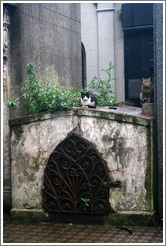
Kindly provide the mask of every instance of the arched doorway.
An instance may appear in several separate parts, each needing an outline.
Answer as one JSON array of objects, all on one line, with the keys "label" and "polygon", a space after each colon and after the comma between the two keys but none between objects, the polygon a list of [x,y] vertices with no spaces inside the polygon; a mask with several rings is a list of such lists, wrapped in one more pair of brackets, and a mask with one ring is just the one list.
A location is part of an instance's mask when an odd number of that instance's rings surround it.
[{"label": "arched doorway", "polygon": [[87,85],[87,81],[86,68],[86,55],[85,48],[83,44],[84,43],[81,43],[81,47],[82,61],[82,86],[84,89]]},{"label": "arched doorway", "polygon": [[44,180],[43,199],[44,209],[51,213],[63,213],[86,214],[92,214],[103,215],[109,213],[109,180],[107,168],[106,164],[96,149],[86,140],[76,134],[72,134],[66,138],[55,148],[50,157],[47,164],[44,175]]}]

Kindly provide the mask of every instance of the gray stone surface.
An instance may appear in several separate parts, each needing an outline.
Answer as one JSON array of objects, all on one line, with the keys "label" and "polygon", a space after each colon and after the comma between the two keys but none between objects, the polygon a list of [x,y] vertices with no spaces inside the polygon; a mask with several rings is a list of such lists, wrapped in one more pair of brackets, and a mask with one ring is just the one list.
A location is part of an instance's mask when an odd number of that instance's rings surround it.
[{"label": "gray stone surface", "polygon": [[12,165],[12,202],[13,208],[20,209],[20,208],[31,209],[42,209],[42,197],[43,177],[43,173],[47,162],[50,155],[53,151],[57,144],[65,138],[69,132],[70,132],[77,126],[78,122],[75,116],[71,116],[67,115],[63,117],[57,113],[56,114],[56,118],[46,120],[14,127],[12,132],[11,143],[12,153],[11,151]]},{"label": "gray stone surface", "polygon": [[147,118],[143,116],[131,115],[119,112],[115,113],[107,109],[90,109],[76,108],[69,113],[61,112],[57,112],[53,114],[41,114],[35,117],[25,117],[10,121],[11,127],[12,189],[12,198],[13,210],[18,212],[24,209],[30,210],[35,212],[36,209],[41,210],[43,206],[42,195],[43,178],[44,172],[48,159],[52,152],[61,141],[65,139],[68,133],[75,131],[90,142],[102,155],[107,164],[110,180],[112,182],[119,181],[122,187],[110,188],[110,206],[116,211],[142,211],[153,212],[153,193],[152,189],[153,167],[153,154],[151,151],[152,133],[151,135],[153,118]]},{"label": "gray stone surface", "polygon": [[41,79],[48,77],[56,84],[59,84],[66,89],[77,88],[81,88],[81,58],[80,7],[79,3],[27,3],[4,3],[3,28],[3,61],[3,117],[3,160],[4,174],[3,178],[4,184],[4,211],[10,210],[11,206],[11,185],[10,140],[10,136],[9,119],[18,116],[24,115],[24,111],[21,107],[14,111],[9,112],[7,105],[8,100],[18,98],[20,94],[19,92],[22,84],[26,78],[25,67],[27,63],[36,61]]},{"label": "gray stone surface", "polygon": [[[12,12],[11,31],[11,73],[12,81],[10,91],[10,97],[15,98],[19,95],[19,90],[23,81],[26,79],[25,68],[26,64],[30,62],[37,61],[37,66],[39,74],[42,80],[49,77],[53,83],[57,84],[66,89],[77,88],[81,88],[82,81],[81,80],[81,36],[80,29],[81,31],[80,16],[80,4],[74,3],[18,3],[16,9]],[[17,115],[20,112],[16,110],[13,114]],[[22,110],[19,115],[23,114]]]},{"label": "gray stone surface", "polygon": [[155,3],[154,6],[153,21],[154,19],[154,103],[155,101],[154,108],[154,114],[156,119],[155,124],[155,137],[156,149],[155,147],[156,155],[156,162],[157,164],[155,168],[156,171],[158,176],[156,177],[157,181],[158,191],[157,204],[157,208],[159,216],[162,220],[163,216],[163,4],[161,3]]},{"label": "gray stone surface", "polygon": [[153,116],[154,114],[154,103],[143,103],[142,106],[142,113],[146,115],[150,115]]},{"label": "gray stone surface", "polygon": [[9,109],[7,105],[9,97],[9,90],[11,82],[10,66],[11,62],[10,49],[11,44],[10,43],[10,28],[11,20],[10,15],[13,8],[5,3],[3,13],[4,11],[3,18],[3,172],[4,170],[3,177],[3,199],[4,211],[6,212],[10,211],[11,207],[11,186],[10,175],[11,171],[10,166],[10,136],[9,117]]}]

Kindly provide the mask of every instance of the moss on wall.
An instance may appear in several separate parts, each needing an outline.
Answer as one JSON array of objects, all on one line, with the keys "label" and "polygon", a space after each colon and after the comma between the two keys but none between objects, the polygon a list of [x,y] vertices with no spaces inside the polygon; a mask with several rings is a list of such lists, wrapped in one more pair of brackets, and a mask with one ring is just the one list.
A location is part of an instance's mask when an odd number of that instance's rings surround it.
[{"label": "moss on wall", "polygon": [[[11,147],[12,155],[12,172],[13,180],[12,184],[13,192],[13,209],[37,209],[42,208],[42,196],[41,190],[43,182],[43,176],[46,164],[49,157],[56,145],[61,141],[71,132],[75,131],[94,145],[97,150],[103,157],[107,164],[110,179],[110,205],[112,209],[109,217],[110,223],[121,223],[126,224],[127,219],[130,224],[134,223],[135,213],[139,222],[143,218],[147,217],[147,221],[153,221],[152,216],[147,212],[153,212],[154,208],[153,203],[153,128],[153,119],[143,119],[143,121],[134,116],[127,117],[123,115],[116,118],[114,113],[102,112],[94,110],[87,110],[83,109],[79,110],[75,110],[69,113],[43,114],[33,117],[25,117],[20,125],[19,119],[11,121],[11,127],[12,143]],[[111,185],[116,182],[120,184],[118,187]],[[122,215],[122,211],[127,213]]]}]

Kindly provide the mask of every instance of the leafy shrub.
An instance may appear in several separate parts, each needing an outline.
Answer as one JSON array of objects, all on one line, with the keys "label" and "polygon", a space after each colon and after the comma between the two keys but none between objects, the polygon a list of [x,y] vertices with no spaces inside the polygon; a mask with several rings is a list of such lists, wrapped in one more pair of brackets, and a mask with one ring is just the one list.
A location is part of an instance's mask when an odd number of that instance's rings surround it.
[{"label": "leafy shrub", "polygon": [[8,102],[7,106],[8,104],[8,108],[9,107],[14,110],[20,105],[20,103],[19,99],[14,100],[10,99]]},{"label": "leafy shrub", "polygon": [[[80,105],[79,100],[82,90],[62,90],[59,85],[54,85],[48,78],[42,83],[39,79],[39,77],[34,63],[28,63],[26,67],[27,80],[23,84],[20,91],[20,97],[15,100],[8,101],[8,106],[12,109],[16,109],[21,103],[26,110],[31,113],[35,113],[47,111],[51,111],[52,112],[60,110],[70,111],[72,108]],[[87,87],[84,91],[90,91],[96,94],[98,101],[98,106],[112,106],[116,104],[116,97],[112,96],[113,92],[110,82],[115,79],[111,75],[111,71],[114,67],[111,61],[109,63],[109,68],[101,70],[108,74],[108,79],[101,79],[97,80],[96,74],[90,82]]]},{"label": "leafy shrub", "polygon": [[65,90],[61,90],[59,86],[60,85],[55,85],[48,79],[47,79],[42,83],[40,82],[38,74],[36,70],[35,65],[34,63],[28,63],[26,67],[26,73],[28,78],[23,84],[21,88],[21,97],[13,101],[12,99],[8,102],[8,106],[14,109],[18,106],[19,106],[21,102],[26,110],[31,113],[36,113],[50,110],[52,112],[59,110],[63,110],[68,111],[74,106],[78,106],[79,104],[80,91],[77,91],[73,89],[71,91]]},{"label": "leafy shrub", "polygon": [[101,79],[101,78],[98,80],[95,74],[93,78],[91,81],[88,85],[86,89],[88,91],[90,91],[97,95],[96,96],[98,100],[98,106],[113,106],[116,104],[117,100],[112,94],[114,93],[112,89],[111,82],[111,81],[116,79],[117,78],[113,78],[111,74],[111,70],[115,67],[114,66],[112,63],[112,61],[109,62],[109,67],[106,69],[102,69],[102,71],[106,72],[107,76],[108,74],[108,79]]}]

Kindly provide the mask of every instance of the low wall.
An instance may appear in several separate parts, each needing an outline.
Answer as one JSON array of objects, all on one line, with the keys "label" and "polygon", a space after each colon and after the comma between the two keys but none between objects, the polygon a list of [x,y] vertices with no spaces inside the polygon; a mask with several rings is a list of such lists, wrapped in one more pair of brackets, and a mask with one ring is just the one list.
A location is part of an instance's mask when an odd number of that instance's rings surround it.
[{"label": "low wall", "polygon": [[[126,215],[131,217],[138,216],[148,217],[153,215],[153,150],[153,117],[149,117],[138,114],[130,114],[122,112],[105,109],[90,109],[76,108],[69,112],[44,113],[32,116],[24,117],[10,121],[11,131],[11,144],[12,188],[12,208],[11,213],[14,218],[25,217],[31,215],[30,217],[36,220],[45,220],[49,219],[49,215],[43,211],[43,207],[42,188],[43,184],[44,172],[49,157],[57,145],[66,138],[69,133],[75,132],[88,141],[96,148],[106,162],[109,172],[110,184],[110,196],[109,200],[113,213],[109,213],[109,222],[113,224],[117,223],[117,216],[121,215],[118,220],[122,223],[126,223]],[[130,223],[134,223],[134,219],[131,219]]]}]

